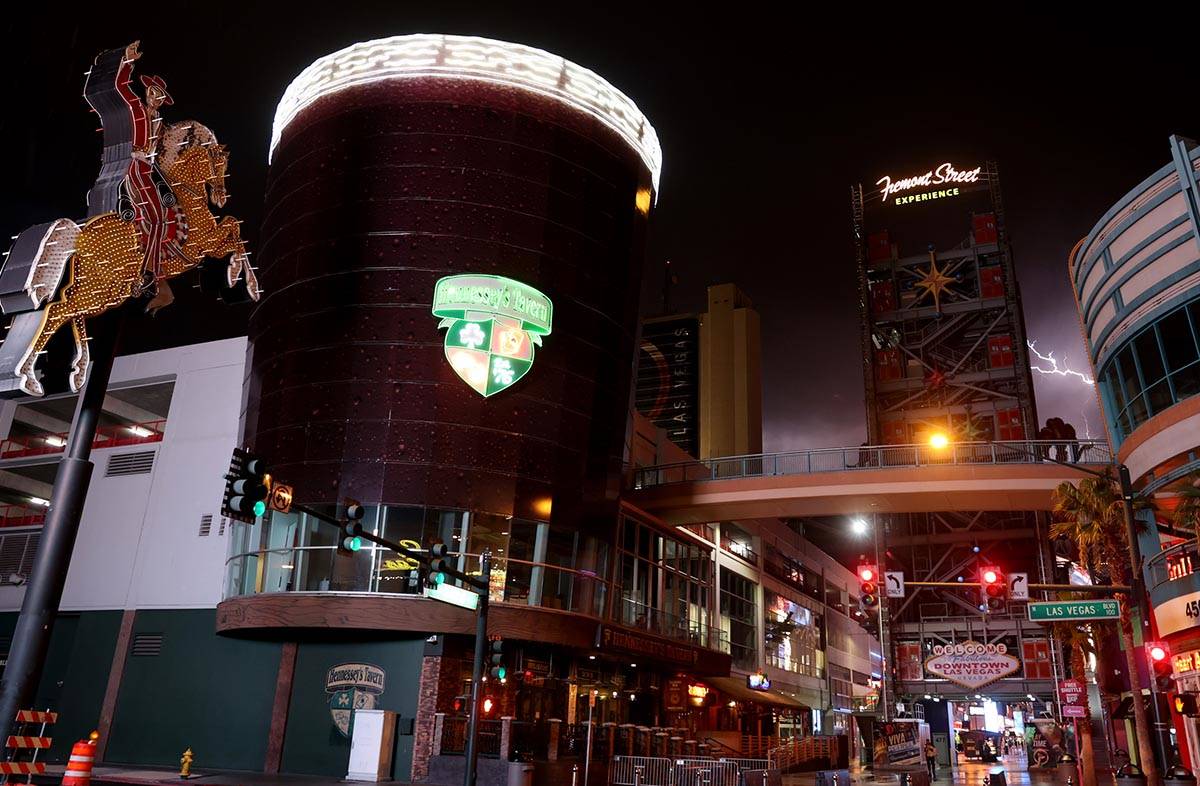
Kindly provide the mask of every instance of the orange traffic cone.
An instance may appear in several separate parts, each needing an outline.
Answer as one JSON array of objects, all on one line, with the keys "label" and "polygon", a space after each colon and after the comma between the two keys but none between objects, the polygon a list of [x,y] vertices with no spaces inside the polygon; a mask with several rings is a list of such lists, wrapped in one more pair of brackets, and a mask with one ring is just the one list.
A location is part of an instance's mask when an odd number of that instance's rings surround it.
[{"label": "orange traffic cone", "polygon": [[96,741],[99,735],[94,730],[86,740],[81,740],[73,746],[61,786],[86,786],[90,783],[95,753]]}]

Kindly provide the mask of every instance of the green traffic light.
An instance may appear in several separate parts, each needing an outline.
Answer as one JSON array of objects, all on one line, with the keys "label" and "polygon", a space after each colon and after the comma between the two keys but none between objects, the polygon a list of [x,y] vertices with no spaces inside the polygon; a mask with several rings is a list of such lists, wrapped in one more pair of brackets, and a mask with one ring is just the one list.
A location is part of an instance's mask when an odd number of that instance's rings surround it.
[{"label": "green traffic light", "polygon": [[496,675],[498,679],[502,680],[506,679],[507,669],[503,666],[499,666],[496,670]]},{"label": "green traffic light", "polygon": [[343,542],[344,548],[350,551],[355,552],[359,551],[362,546],[362,538],[357,536],[345,538]]},{"label": "green traffic light", "polygon": [[264,515],[266,511],[266,505],[264,501],[260,500],[255,503],[253,507],[253,511],[256,517],[260,517]]},{"label": "green traffic light", "polygon": [[440,585],[445,582],[445,574],[441,572],[437,572],[433,574],[433,580],[435,584]]}]

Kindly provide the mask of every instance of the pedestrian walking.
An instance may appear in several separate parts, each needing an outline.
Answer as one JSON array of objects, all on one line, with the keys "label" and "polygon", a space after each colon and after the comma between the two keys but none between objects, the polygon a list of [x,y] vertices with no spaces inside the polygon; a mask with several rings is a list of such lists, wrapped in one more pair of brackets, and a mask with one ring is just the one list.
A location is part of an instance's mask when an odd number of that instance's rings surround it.
[{"label": "pedestrian walking", "polygon": [[924,752],[930,779],[931,781],[936,779],[936,749],[932,742],[927,740],[924,747]]}]

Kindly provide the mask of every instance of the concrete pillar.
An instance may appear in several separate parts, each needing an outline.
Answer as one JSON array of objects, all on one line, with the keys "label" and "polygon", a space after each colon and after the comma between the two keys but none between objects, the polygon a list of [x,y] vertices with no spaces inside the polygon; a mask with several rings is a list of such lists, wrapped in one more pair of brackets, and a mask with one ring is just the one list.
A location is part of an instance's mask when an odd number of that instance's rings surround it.
[{"label": "concrete pillar", "polygon": [[681,737],[677,736],[671,736],[669,739],[669,747],[670,755],[675,756],[681,755],[683,748],[683,741]]},{"label": "concrete pillar", "polygon": [[561,733],[562,720],[558,719],[548,719],[548,741],[546,755],[548,761],[558,761],[559,744]]},{"label": "concrete pillar", "polygon": [[499,756],[501,761],[506,761],[510,760],[512,737],[512,728],[513,716],[503,716],[501,719],[501,728]]},{"label": "concrete pillar", "polygon": [[651,740],[651,733],[648,727],[640,726],[636,728],[637,734],[637,749],[635,755],[650,756]]},{"label": "concrete pillar", "polygon": [[630,756],[635,755],[634,750],[636,731],[636,727],[632,724],[627,723],[619,725],[619,739],[620,755],[625,755]]},{"label": "concrete pillar", "polygon": [[698,744],[696,740],[692,739],[688,739],[683,742],[683,749],[685,757],[692,758],[696,757],[698,753]]},{"label": "concrete pillar", "polygon": [[442,712],[436,712],[434,716],[434,726],[431,753],[432,757],[441,755],[442,738],[446,713]]}]

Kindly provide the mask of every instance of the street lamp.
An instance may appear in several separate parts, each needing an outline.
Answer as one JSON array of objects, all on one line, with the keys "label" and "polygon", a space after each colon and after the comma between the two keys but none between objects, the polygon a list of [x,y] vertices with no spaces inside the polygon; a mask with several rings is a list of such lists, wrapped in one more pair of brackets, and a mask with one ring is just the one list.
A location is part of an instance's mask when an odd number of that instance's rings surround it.
[{"label": "street lamp", "polygon": [[[1142,573],[1142,557],[1137,537],[1133,505],[1133,492],[1131,478],[1128,468],[1111,455],[1109,469],[1100,471],[1078,464],[1051,457],[1049,453],[1042,455],[1017,442],[1000,443],[990,440],[980,440],[982,444],[1019,450],[1038,462],[1046,461],[1066,467],[1112,482],[1114,469],[1120,490],[1132,574],[1130,592],[1137,604],[1143,628],[1150,624],[1150,610]],[[1156,681],[1152,678],[1150,682],[1151,704],[1153,710],[1155,728],[1150,741],[1164,767],[1169,766],[1167,754],[1168,748],[1162,740],[1162,723],[1159,716],[1158,692]],[[930,447],[940,450],[948,447],[949,441],[944,433],[936,432],[929,437]],[[1134,681],[1131,675],[1131,689]]]},{"label": "street lamp", "polygon": [[851,520],[851,531],[856,535],[865,535],[869,528],[869,526],[865,520],[859,516]]}]

